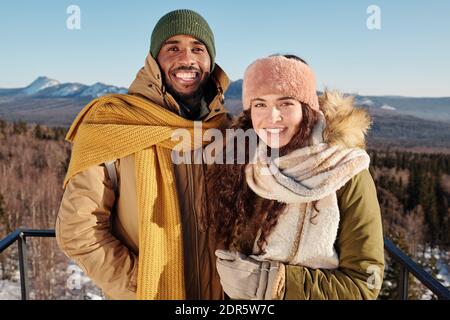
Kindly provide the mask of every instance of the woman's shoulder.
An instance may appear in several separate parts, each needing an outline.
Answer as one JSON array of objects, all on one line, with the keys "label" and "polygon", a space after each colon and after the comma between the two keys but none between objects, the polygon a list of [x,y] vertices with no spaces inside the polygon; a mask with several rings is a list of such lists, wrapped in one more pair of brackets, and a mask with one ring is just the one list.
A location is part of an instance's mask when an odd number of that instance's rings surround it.
[{"label": "woman's shoulder", "polygon": [[360,199],[364,199],[369,200],[373,199],[376,200],[376,189],[373,177],[372,176],[368,169],[365,169],[355,175],[342,187],[336,191],[337,198],[341,207],[346,207],[351,206],[352,203]]}]

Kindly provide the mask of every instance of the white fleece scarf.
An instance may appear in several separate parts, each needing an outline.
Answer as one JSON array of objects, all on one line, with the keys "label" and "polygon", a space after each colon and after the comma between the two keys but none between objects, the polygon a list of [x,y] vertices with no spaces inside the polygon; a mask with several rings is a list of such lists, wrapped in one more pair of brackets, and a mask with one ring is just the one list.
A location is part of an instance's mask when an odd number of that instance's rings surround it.
[{"label": "white fleece scarf", "polygon": [[[343,186],[356,174],[369,167],[370,158],[364,149],[356,148],[343,148],[339,146],[332,146],[322,141],[321,133],[324,127],[322,117],[313,134],[310,146],[298,149],[282,157],[271,159],[266,156],[266,148],[265,144],[260,144],[255,155],[257,159],[246,167],[246,180],[250,188],[258,195],[263,198],[275,200],[288,204],[286,211],[279,216],[277,224],[267,238],[267,244],[264,248],[264,253],[255,258],[263,260],[276,260],[291,264],[302,265],[307,267],[333,269],[338,267],[338,259],[334,246],[337,235],[340,214],[336,195],[336,191]],[[258,250],[256,238],[253,253],[257,254]],[[312,201],[316,201],[317,213],[313,208]]]}]

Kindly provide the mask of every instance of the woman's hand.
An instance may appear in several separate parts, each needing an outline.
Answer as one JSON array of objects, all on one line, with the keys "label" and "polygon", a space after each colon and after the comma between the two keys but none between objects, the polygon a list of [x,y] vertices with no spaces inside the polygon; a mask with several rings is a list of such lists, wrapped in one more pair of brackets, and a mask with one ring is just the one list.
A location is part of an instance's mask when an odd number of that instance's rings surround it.
[{"label": "woman's hand", "polygon": [[216,250],[215,252],[217,259],[216,264],[222,286],[226,294],[232,299],[261,300],[283,299],[284,295],[285,281],[285,265],[276,261],[258,261],[246,256],[239,252],[224,250]]}]

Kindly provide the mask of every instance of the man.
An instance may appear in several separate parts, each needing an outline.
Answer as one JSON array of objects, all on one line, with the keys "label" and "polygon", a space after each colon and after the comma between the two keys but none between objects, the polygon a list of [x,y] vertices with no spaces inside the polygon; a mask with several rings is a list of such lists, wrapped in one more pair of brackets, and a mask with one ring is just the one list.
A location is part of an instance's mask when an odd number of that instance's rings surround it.
[{"label": "man", "polygon": [[[193,132],[194,120],[201,121],[204,128],[225,128],[227,121],[223,92],[227,89],[229,81],[226,75],[215,62],[214,36],[207,22],[198,14],[190,10],[176,10],[165,15],[157,23],[152,33],[150,53],[129,89],[128,95],[111,95],[94,100],[81,111],[68,133],[67,139],[73,143],[72,155],[65,183],[65,190],[56,224],[57,241],[62,250],[79,265],[90,278],[112,299],[222,299],[223,294],[216,270],[213,239],[204,225],[205,204],[204,169],[202,164],[174,164],[171,160],[171,152],[177,142],[172,141],[172,134],[176,129],[183,128]],[[114,188],[114,177],[110,177],[104,163],[114,160],[118,186]],[[193,142],[189,147],[192,152],[201,152],[202,148]]]}]

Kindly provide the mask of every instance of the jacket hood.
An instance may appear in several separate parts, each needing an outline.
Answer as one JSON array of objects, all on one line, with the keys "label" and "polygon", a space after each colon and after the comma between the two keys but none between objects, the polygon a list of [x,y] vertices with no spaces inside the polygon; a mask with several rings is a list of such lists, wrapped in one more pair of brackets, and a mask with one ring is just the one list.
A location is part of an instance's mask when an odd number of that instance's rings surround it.
[{"label": "jacket hood", "polygon": [[372,123],[371,117],[365,109],[355,107],[354,101],[354,97],[350,96],[345,96],[341,93],[336,91],[326,91],[319,97],[320,109],[325,120],[323,125],[320,120],[316,126],[321,127],[323,141],[331,145],[337,145],[346,148],[359,148],[366,149],[365,137]]},{"label": "jacket hood", "polygon": [[[155,103],[168,109],[169,110],[178,114],[180,108],[177,102],[170,93],[167,92],[163,82],[160,68],[155,59],[149,53],[146,58],[144,66],[138,72],[135,79],[130,86],[128,92],[130,94],[138,95],[148,99]],[[228,77],[218,64],[216,63],[213,71],[210,76],[210,80],[214,83],[216,90],[216,94],[209,105],[210,113],[207,117],[207,120],[218,114],[226,112],[226,111],[223,105],[224,99],[224,93],[227,89],[230,82]]]}]

